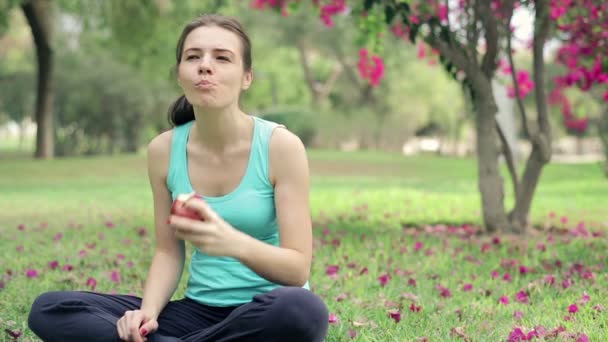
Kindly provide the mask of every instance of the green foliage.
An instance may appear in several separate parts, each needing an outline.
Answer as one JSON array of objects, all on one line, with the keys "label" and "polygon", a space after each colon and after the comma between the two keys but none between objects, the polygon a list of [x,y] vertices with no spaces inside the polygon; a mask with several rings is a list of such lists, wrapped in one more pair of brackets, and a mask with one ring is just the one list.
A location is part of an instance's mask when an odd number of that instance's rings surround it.
[{"label": "green foliage", "polygon": [[317,132],[317,129],[315,123],[315,117],[313,114],[306,111],[296,110],[277,110],[273,111],[265,112],[259,114],[259,116],[267,120],[268,120],[285,125],[289,130],[295,134],[301,139],[305,146],[309,146],[313,140]]},{"label": "green foliage", "polygon": [[146,133],[147,128],[160,120],[164,120],[164,116],[172,94],[165,85],[152,83],[144,78],[127,65],[114,61],[107,53],[93,56],[85,55],[81,52],[63,55],[58,61],[55,108],[57,124],[56,137],[56,150],[59,155],[90,154],[124,152],[134,152],[150,138]]},{"label": "green foliage", "polygon": [[36,80],[32,73],[19,72],[8,75],[0,75],[0,112],[6,113],[9,119],[20,123],[26,116],[32,116],[34,109],[35,98]]}]

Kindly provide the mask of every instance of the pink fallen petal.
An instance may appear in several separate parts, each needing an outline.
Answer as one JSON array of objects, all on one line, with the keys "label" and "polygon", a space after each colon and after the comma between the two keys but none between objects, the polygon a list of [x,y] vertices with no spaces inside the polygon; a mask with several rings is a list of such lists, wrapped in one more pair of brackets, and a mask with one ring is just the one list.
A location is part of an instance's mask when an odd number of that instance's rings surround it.
[{"label": "pink fallen petal", "polygon": [[62,268],[62,271],[68,271],[68,272],[73,270],[73,266],[69,264],[65,264]]},{"label": "pink fallen petal", "polygon": [[13,340],[17,341],[22,334],[22,331],[20,330],[13,330],[6,328],[5,331]]},{"label": "pink fallen petal", "polygon": [[579,310],[578,306],[575,304],[571,304],[568,308],[568,312],[574,314],[578,312]]},{"label": "pink fallen petal", "polygon": [[327,266],[326,270],[326,274],[330,276],[337,274],[339,270],[339,266],[337,265],[329,265],[331,266]]},{"label": "pink fallen petal", "polygon": [[378,278],[379,282],[381,286],[386,286],[386,285],[391,278],[389,274],[384,274],[379,277]]},{"label": "pink fallen petal", "polygon": [[410,311],[415,312],[420,312],[421,308],[421,306],[417,306],[413,303],[411,303],[410,307]]},{"label": "pink fallen petal", "polygon": [[587,335],[583,333],[581,333],[578,337],[576,341],[577,342],[588,342],[590,341]]},{"label": "pink fallen petal", "polygon": [[399,311],[391,311],[390,310],[389,315],[396,323],[400,322],[401,318],[401,312]]},{"label": "pink fallen petal", "polygon": [[90,277],[87,279],[86,286],[90,286],[93,291],[94,291],[97,285],[97,280],[92,277]]},{"label": "pink fallen petal", "polygon": [[48,263],[48,267],[53,270],[55,270],[59,265],[58,261],[54,260],[56,261],[52,261]]},{"label": "pink fallen petal", "polygon": [[509,335],[507,339],[507,342],[515,342],[526,341],[527,339],[527,335],[520,329],[522,328],[515,328]]},{"label": "pink fallen petal", "polygon": [[584,304],[590,301],[590,296],[586,293],[588,292],[584,291],[583,296],[579,299],[579,303],[582,304]]},{"label": "pink fallen petal", "polygon": [[506,296],[504,295],[500,297],[499,302],[504,305],[507,305],[509,302],[509,298]]},{"label": "pink fallen petal", "polygon": [[519,291],[516,295],[515,297],[516,301],[522,303],[527,304],[529,303],[529,299],[527,293],[524,291]]},{"label": "pink fallen petal", "polygon": [[33,269],[27,269],[25,273],[25,275],[29,278],[34,278],[38,276],[38,274],[37,270]]},{"label": "pink fallen petal", "polygon": [[347,298],[347,297],[346,293],[342,293],[335,297],[335,300],[338,301],[338,302],[343,300]]},{"label": "pink fallen petal", "polygon": [[473,287],[472,284],[465,284],[463,287],[463,291],[467,292],[471,291]]},{"label": "pink fallen petal", "polygon": [[514,310],[514,317],[517,319],[521,319],[523,317],[524,313],[520,311],[516,310],[515,312]]},{"label": "pink fallen petal", "polygon": [[352,339],[354,339],[357,335],[357,331],[352,329],[349,329],[348,332],[348,336]]},{"label": "pink fallen petal", "polygon": [[337,316],[333,313],[330,313],[329,316],[329,322],[330,324],[334,324],[338,322],[339,320]]}]

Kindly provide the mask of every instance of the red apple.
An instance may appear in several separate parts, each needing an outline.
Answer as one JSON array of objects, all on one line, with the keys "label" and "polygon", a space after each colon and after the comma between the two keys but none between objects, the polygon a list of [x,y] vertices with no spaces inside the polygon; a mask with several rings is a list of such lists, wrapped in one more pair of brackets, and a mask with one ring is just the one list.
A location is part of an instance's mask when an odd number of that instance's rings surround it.
[{"label": "red apple", "polygon": [[171,214],[188,218],[196,220],[203,220],[203,218],[195,211],[189,209],[184,206],[185,202],[194,197],[202,199],[202,196],[195,193],[191,193],[187,194],[181,194],[176,197],[172,204],[171,210]]}]

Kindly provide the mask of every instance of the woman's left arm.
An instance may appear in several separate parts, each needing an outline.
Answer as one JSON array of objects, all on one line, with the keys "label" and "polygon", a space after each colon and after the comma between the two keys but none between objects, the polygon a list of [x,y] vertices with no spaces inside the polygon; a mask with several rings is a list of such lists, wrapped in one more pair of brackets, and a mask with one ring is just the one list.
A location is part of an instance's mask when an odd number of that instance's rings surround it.
[{"label": "woman's left arm", "polygon": [[276,128],[271,137],[269,150],[270,168],[269,174],[275,188],[275,204],[280,237],[280,247],[273,246],[258,240],[248,235],[242,236],[241,247],[236,258],[261,276],[275,283],[290,286],[303,286],[309,278],[312,258],[312,227],[309,203],[309,167],[305,148],[299,137],[285,129]]}]

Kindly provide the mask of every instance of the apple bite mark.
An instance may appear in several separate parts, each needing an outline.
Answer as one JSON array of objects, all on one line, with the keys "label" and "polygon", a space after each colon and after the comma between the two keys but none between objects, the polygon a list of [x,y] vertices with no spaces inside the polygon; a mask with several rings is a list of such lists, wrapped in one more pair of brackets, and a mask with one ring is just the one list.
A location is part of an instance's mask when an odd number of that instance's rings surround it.
[{"label": "apple bite mark", "polygon": [[196,220],[204,220],[197,212],[192,210],[185,207],[185,203],[192,198],[196,197],[197,198],[202,199],[202,197],[194,192],[191,193],[178,195],[173,202],[171,209],[171,214],[174,215],[188,218]]}]

